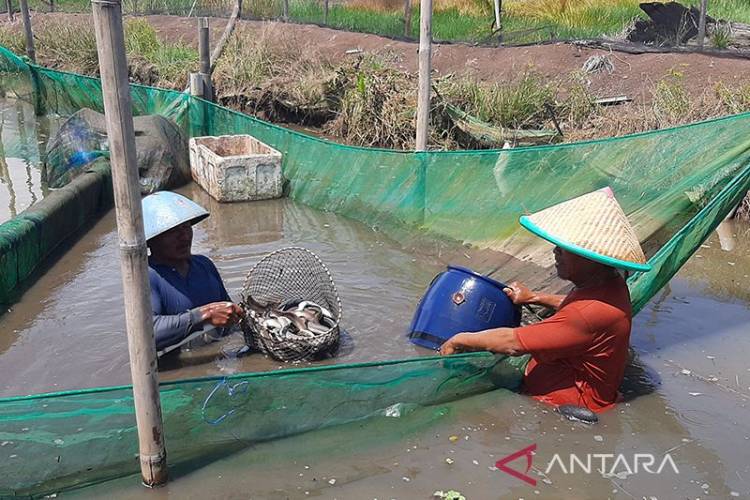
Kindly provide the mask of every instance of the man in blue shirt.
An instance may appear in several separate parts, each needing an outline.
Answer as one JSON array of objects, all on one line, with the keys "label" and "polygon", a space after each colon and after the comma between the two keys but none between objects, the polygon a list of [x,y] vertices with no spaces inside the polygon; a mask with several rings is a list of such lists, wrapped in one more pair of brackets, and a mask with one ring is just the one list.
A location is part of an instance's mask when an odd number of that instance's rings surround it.
[{"label": "man in blue shirt", "polygon": [[209,213],[202,207],[177,193],[162,191],[150,195],[142,199],[145,234],[150,252],[149,261],[149,274],[151,290],[151,300],[154,317],[154,332],[157,351],[167,351],[179,345],[194,333],[218,329],[221,336],[243,315],[242,309],[231,301],[216,267],[208,257],[191,254],[192,236],[192,225],[208,217]]}]

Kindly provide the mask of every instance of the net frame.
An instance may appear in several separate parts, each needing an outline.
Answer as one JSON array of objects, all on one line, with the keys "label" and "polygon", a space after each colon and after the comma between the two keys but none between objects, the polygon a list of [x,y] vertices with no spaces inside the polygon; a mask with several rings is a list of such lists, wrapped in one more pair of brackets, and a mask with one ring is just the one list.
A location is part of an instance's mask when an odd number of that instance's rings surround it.
[{"label": "net frame", "polygon": [[313,302],[327,309],[333,317],[334,323],[331,328],[312,337],[297,335],[291,332],[275,335],[264,328],[260,328],[247,318],[241,324],[246,342],[249,346],[281,361],[297,361],[310,360],[336,350],[340,340],[340,323],[343,311],[339,295],[330,272],[327,267],[316,254],[303,247],[286,247],[270,253],[253,266],[246,276],[241,293],[241,305],[246,311],[250,310],[248,303],[250,298],[265,307],[298,299]]}]

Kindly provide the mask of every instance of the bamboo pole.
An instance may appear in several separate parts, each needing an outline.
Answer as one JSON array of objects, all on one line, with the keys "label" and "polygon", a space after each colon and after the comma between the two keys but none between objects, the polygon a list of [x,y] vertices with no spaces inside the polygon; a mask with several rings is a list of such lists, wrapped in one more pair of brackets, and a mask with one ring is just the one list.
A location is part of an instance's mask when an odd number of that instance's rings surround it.
[{"label": "bamboo pole", "polygon": [[131,101],[125,52],[122,21],[121,0],[92,0],[94,22],[111,161],[124,297],[125,315],[139,446],[139,454],[143,483],[150,487],[165,484],[168,475],[161,411],[149,286],[146,243],[144,233],[137,165]]},{"label": "bamboo pole", "polygon": [[404,0],[404,36],[408,38],[411,36],[411,21],[412,13],[411,4],[411,0]]},{"label": "bamboo pole", "polygon": [[430,112],[431,78],[431,31],[432,9],[432,0],[420,0],[420,33],[419,56],[419,75],[418,92],[417,115],[416,138],[416,151],[424,151],[427,147],[428,129]]},{"label": "bamboo pole", "polygon": [[200,73],[203,79],[203,93],[202,97],[207,100],[213,101],[213,87],[211,79],[210,41],[209,36],[209,22],[207,17],[202,17],[199,21],[199,49]]},{"label": "bamboo pole", "polygon": [[36,64],[34,42],[30,16],[28,6],[27,0],[20,0],[20,6],[24,28],[26,44],[26,51],[27,55],[32,62]]},{"label": "bamboo pole", "polygon": [[698,45],[701,51],[704,47],[706,32],[706,28],[707,6],[708,0],[701,0],[699,19],[698,34]]}]

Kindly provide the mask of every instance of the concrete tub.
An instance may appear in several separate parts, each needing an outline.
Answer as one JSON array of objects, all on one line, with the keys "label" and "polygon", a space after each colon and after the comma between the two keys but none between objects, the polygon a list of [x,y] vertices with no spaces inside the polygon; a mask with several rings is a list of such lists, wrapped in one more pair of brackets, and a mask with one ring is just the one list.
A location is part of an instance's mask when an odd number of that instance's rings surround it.
[{"label": "concrete tub", "polygon": [[216,200],[221,202],[244,201],[278,198],[282,196],[281,162],[282,157],[281,153],[249,135],[237,135],[233,136],[209,136],[190,138],[190,165],[193,179]]}]

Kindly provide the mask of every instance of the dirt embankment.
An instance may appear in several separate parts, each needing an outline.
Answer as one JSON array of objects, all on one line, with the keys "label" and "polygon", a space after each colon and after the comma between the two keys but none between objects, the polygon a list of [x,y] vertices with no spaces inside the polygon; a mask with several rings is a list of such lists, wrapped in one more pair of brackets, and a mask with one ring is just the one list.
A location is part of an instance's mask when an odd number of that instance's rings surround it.
[{"label": "dirt embankment", "polygon": [[[523,72],[533,70],[542,76],[551,80],[563,78],[580,69],[590,56],[609,56],[615,68],[611,74],[605,71],[587,75],[591,92],[601,97],[625,95],[633,98],[636,103],[650,100],[649,88],[658,80],[674,71],[681,73],[683,86],[687,92],[697,95],[718,82],[730,85],[742,85],[750,83],[750,60],[728,56],[671,53],[649,54],[628,54],[580,47],[569,43],[522,47],[481,47],[462,44],[437,44],[433,46],[433,69],[436,77],[452,74],[470,76],[482,82],[498,82],[514,80]],[[314,50],[326,57],[337,59],[354,58],[357,54],[346,52],[359,50],[381,56],[403,71],[417,72],[418,44],[390,39],[374,35],[348,32],[315,26],[255,21],[241,21],[238,28],[259,34],[270,27],[283,31],[299,42],[299,51]],[[183,42],[197,47],[196,20],[170,16],[149,16],[148,20],[164,39]],[[225,19],[211,18],[212,37],[217,40],[226,23]]]},{"label": "dirt embankment", "polygon": [[[531,70],[550,80],[560,79],[581,69],[590,56],[609,56],[614,66],[612,73],[605,71],[587,75],[590,91],[600,97],[626,95],[633,98],[636,103],[650,101],[649,88],[662,77],[676,71],[683,75],[682,84],[687,92],[697,95],[718,82],[733,85],[750,84],[750,60],[728,56],[675,53],[628,54],[581,47],[565,43],[520,47],[482,47],[463,44],[437,44],[433,46],[433,70],[436,77],[452,74],[470,76],[481,82],[500,82],[513,80],[521,73]],[[241,20],[237,29],[260,35],[264,30],[272,29],[284,33],[286,38],[297,41],[299,52],[313,51],[327,58],[338,60],[354,58],[361,52],[381,56],[395,67],[407,72],[417,72],[418,44],[367,34],[348,32],[315,26],[287,23]],[[197,49],[197,19],[172,16],[146,16],[148,21],[165,41],[182,42]],[[91,19],[88,14],[34,13],[32,23],[45,23],[47,19]],[[221,18],[210,18],[211,42],[215,46],[228,20]],[[9,23],[4,16],[0,23]]]}]

